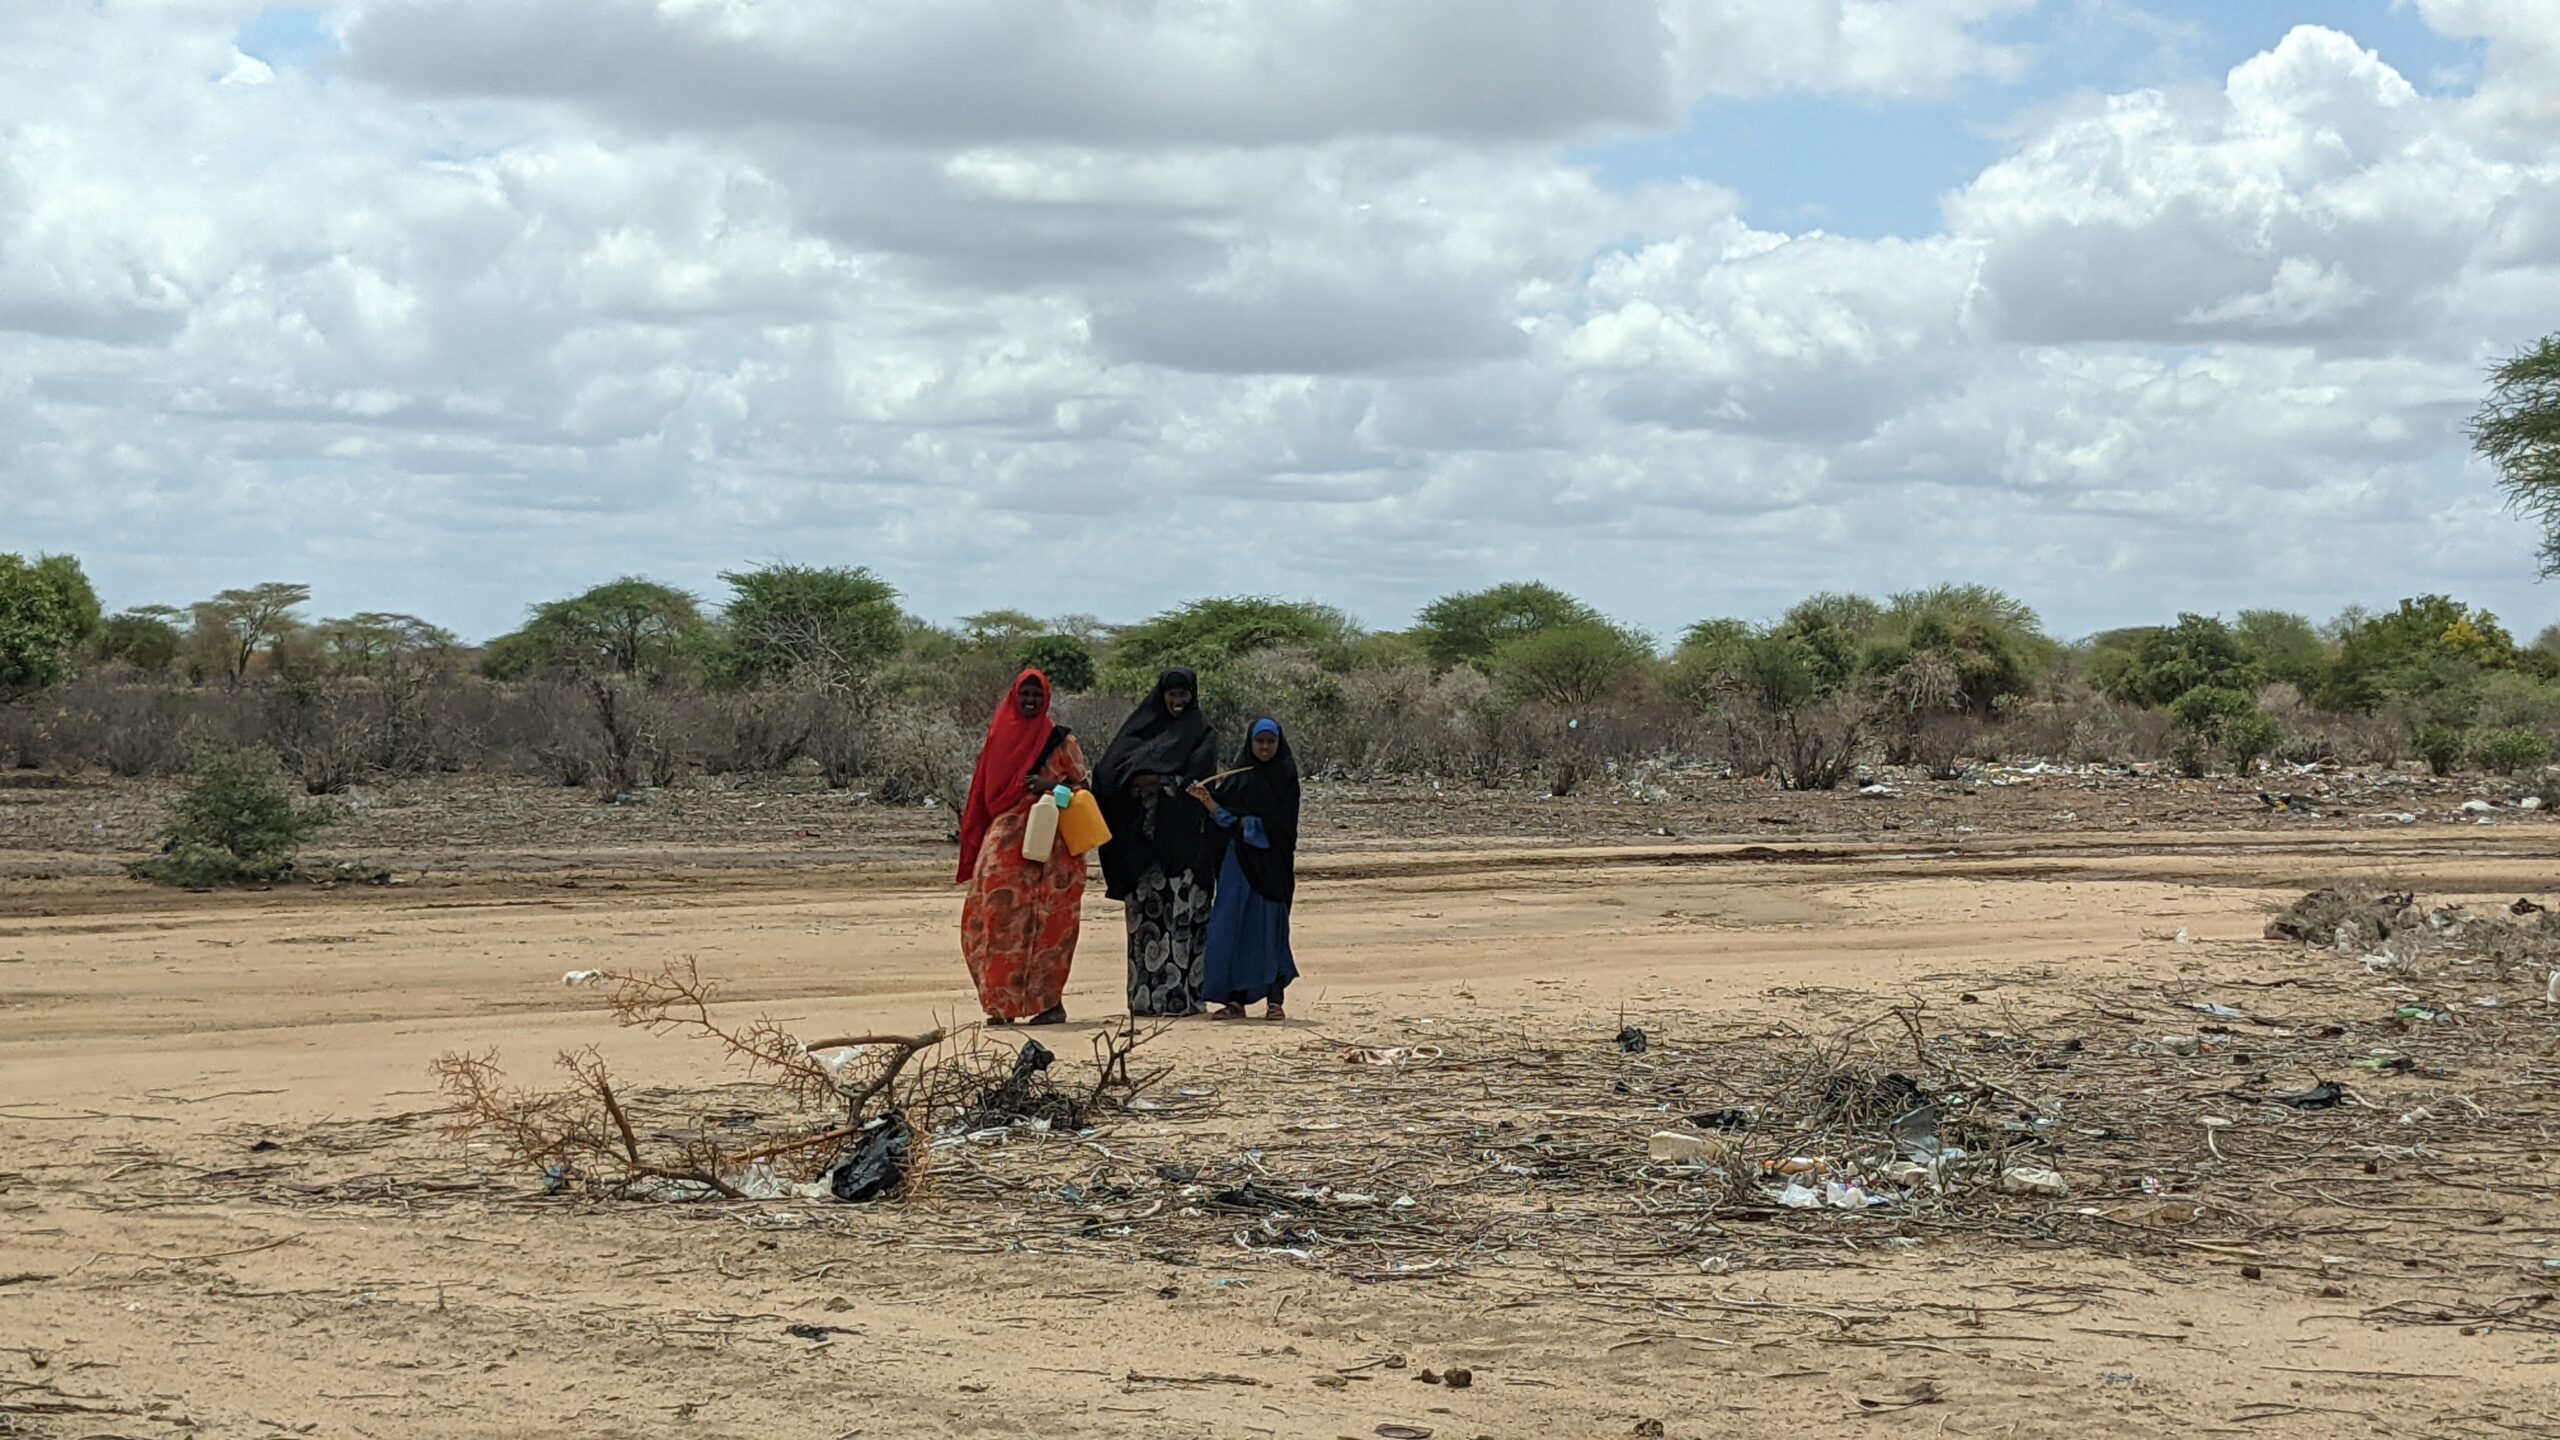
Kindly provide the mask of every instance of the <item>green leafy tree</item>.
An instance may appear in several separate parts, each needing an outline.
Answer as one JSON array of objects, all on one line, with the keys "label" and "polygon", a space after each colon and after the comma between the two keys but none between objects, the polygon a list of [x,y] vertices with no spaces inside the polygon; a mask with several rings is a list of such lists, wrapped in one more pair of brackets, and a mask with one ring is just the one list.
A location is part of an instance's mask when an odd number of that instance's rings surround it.
[{"label": "green leafy tree", "polygon": [[1757,635],[1750,623],[1738,619],[1720,618],[1696,622],[1684,634],[1664,672],[1664,687],[1670,694],[1703,711],[1720,702],[1739,672]]},{"label": "green leafy tree", "polygon": [[183,616],[175,607],[152,605],[134,607],[104,620],[94,647],[99,660],[126,664],[147,675],[165,674],[181,653],[183,637],[175,622]]},{"label": "green leafy tree", "polygon": [[2198,688],[2237,691],[2251,690],[2260,678],[2230,626],[2216,617],[2182,613],[2174,625],[2144,632],[2121,663],[2093,662],[2093,677],[2110,699],[2154,708],[2167,705]]},{"label": "green leafy tree", "polygon": [[2403,599],[2393,611],[2364,620],[2341,638],[2339,653],[2318,698],[2326,708],[2369,712],[2394,699],[2420,702],[2432,721],[2467,727],[2481,677],[2491,671],[2513,668],[2518,660],[2513,640],[2495,616],[2438,594]]},{"label": "green leafy tree", "polygon": [[582,675],[617,675],[659,683],[685,672],[696,663],[708,633],[693,595],[640,577],[625,577],[595,587],[580,595],[535,606],[523,630],[491,642],[484,656],[483,670],[493,678],[516,678],[542,671]]},{"label": "green leafy tree", "polygon": [[1600,622],[1599,612],[1570,595],[1540,582],[1516,582],[1442,597],[1421,611],[1413,630],[1433,664],[1443,670],[1461,664],[1485,664],[1506,643],[1539,632]]},{"label": "green leafy tree", "polygon": [[1488,665],[1495,680],[1514,698],[1576,708],[1590,706],[1632,685],[1652,660],[1652,648],[1642,637],[1605,622],[1587,621],[1517,635],[1500,643]]},{"label": "green leafy tree", "polygon": [[2325,682],[2330,662],[2329,646],[2307,618],[2293,613],[2264,609],[2240,610],[2232,631],[2244,657],[2264,681],[2290,684],[2306,695],[2314,693]]},{"label": "green leafy tree", "polygon": [[1070,635],[1058,634],[1038,636],[1021,643],[1018,656],[1020,666],[1042,670],[1060,693],[1079,693],[1090,691],[1097,682],[1098,672],[1094,655],[1086,643]]},{"label": "green leafy tree", "polygon": [[2470,434],[2475,448],[2496,470],[2510,508],[2541,525],[2540,565],[2544,576],[2560,575],[2560,335],[2552,335],[2492,371],[2490,393],[2471,421]]},{"label": "green leafy tree", "polygon": [[1791,607],[1768,633],[1773,638],[1782,638],[1796,645],[1800,661],[1811,668],[1826,694],[1844,687],[1861,672],[1884,621],[1885,608],[1865,596],[1823,592]]},{"label": "green leafy tree", "polygon": [[1356,628],[1343,613],[1323,605],[1255,597],[1213,597],[1192,602],[1120,632],[1099,678],[1102,689],[1125,696],[1145,694],[1163,670],[1182,664],[1200,673],[1204,687],[1214,684],[1233,662],[1258,651],[1288,647],[1308,650],[1324,661],[1337,657],[1357,636]]},{"label": "green leafy tree", "polygon": [[40,555],[34,569],[52,584],[61,598],[69,617],[75,648],[92,641],[102,625],[103,610],[95,589],[76,558],[67,554]]},{"label": "green leafy tree", "polygon": [[70,677],[75,655],[100,625],[96,595],[76,561],[68,556],[41,556],[31,564],[18,554],[0,554],[0,699],[44,689]]},{"label": "green leafy tree", "polygon": [[162,853],[133,867],[139,877],[192,889],[275,880],[292,871],[301,845],[335,820],[335,812],[323,805],[297,805],[286,788],[274,755],[255,749],[211,749],[201,753],[177,803],[173,824],[163,835]]},{"label": "green leafy tree", "polygon": [[749,686],[798,675],[846,688],[862,688],[882,665],[898,653],[906,630],[896,588],[866,569],[771,565],[752,571],[723,573],[733,593],[724,610],[724,680]]},{"label": "green leafy tree", "polygon": [[304,627],[297,610],[311,599],[310,586],[296,583],[271,582],[248,588],[227,589],[193,607],[196,636],[201,648],[230,684],[237,687],[246,677],[260,649],[273,650]]},{"label": "green leafy tree", "polygon": [[1972,585],[1946,585],[1895,595],[1881,615],[1866,624],[1868,643],[1859,668],[1882,681],[1887,689],[1920,702],[1918,710],[1947,710],[1988,717],[2000,704],[2028,694],[2059,658],[2059,648],[2045,635],[2034,609],[1994,589]]}]

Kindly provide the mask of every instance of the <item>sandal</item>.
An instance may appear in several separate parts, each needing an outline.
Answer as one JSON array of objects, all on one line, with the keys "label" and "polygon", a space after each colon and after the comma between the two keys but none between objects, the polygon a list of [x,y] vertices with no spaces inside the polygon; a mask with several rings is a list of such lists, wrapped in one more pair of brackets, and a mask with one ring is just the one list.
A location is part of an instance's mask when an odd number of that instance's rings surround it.
[{"label": "sandal", "polygon": [[991,1027],[1000,1028],[1006,1028],[1012,1026],[1015,1022],[1011,1019],[991,1013],[986,1016],[986,1024]]},{"label": "sandal", "polygon": [[1249,1018],[1247,1009],[1243,1004],[1229,1003],[1212,1012],[1209,1018],[1218,1021],[1231,1021]]},{"label": "sandal", "polygon": [[1268,1003],[1263,1019],[1269,1022],[1276,1023],[1282,1023],[1286,1021],[1286,1016],[1284,1008],[1279,1002]]},{"label": "sandal", "polygon": [[1066,1022],[1068,1016],[1062,1004],[1058,1004],[1023,1023],[1030,1026],[1046,1026],[1059,1025]]}]

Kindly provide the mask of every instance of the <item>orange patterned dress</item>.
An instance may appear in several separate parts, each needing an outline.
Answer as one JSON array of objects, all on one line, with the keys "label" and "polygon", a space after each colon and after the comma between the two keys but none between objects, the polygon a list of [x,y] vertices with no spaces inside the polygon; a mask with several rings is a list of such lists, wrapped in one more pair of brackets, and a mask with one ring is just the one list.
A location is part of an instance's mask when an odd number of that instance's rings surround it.
[{"label": "orange patterned dress", "polygon": [[[1087,863],[1058,841],[1047,864],[1031,862],[1021,854],[1029,809],[1034,797],[1026,793],[1021,803],[992,820],[964,901],[961,926],[962,949],[985,1014],[1008,1020],[1030,1019],[1061,1003],[1079,936],[1081,903],[1087,880]],[[1086,765],[1078,742],[1071,736],[1057,747],[1039,774],[1051,784],[1086,782]]]}]

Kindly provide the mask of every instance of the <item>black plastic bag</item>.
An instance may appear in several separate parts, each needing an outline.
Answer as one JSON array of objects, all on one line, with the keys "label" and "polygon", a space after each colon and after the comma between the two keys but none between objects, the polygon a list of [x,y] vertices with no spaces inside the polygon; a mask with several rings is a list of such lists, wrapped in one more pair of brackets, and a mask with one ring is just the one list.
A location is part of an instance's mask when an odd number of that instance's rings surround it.
[{"label": "black plastic bag", "polygon": [[830,1191],[837,1200],[852,1203],[871,1201],[893,1192],[903,1183],[911,1156],[913,1132],[903,1116],[893,1113],[861,1139],[860,1144],[827,1175]]}]

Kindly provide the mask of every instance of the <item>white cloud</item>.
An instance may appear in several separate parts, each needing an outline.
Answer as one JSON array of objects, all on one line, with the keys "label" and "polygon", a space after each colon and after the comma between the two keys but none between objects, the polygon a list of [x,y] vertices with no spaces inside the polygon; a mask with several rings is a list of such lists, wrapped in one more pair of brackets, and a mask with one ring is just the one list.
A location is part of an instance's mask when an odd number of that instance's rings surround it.
[{"label": "white cloud", "polygon": [[981,0],[804,3],[374,0],[339,7],[343,60],[247,62],[235,46],[249,4],[0,8],[0,490],[12,542],[89,554],[113,601],[176,600],[262,577],[315,580],[329,609],[410,608],[485,634],[533,601],[633,568],[689,583],[770,555],[875,565],[942,616],[1002,603],[1125,616],[1214,588],[1325,595],[1386,624],[1451,586],[1539,572],[1666,634],[1707,610],[1764,611],[1804,590],[1982,577],[2093,623],[2184,605],[2381,600],[2420,584],[2475,588],[2500,553],[2522,585],[2530,538],[2430,521],[2486,485],[2461,473],[2460,429],[2484,358],[2560,307],[2560,163],[2486,107],[2535,43],[2509,9],[2430,3],[2430,21],[2492,36],[2491,84],[2477,98],[2422,95],[2346,35],[2304,27],[2212,87],[2099,96],[2037,124],[1947,201],[1940,231],[1874,241],[1755,228],[1713,177],[1608,185],[1566,148],[1678,117],[1704,95],[1929,96],[2020,72],[2027,0],[1830,0],[1780,7],[1715,0],[1527,5],[1493,26],[1474,3],[1264,5],[1243,0],[1080,0],[1035,11]]}]

